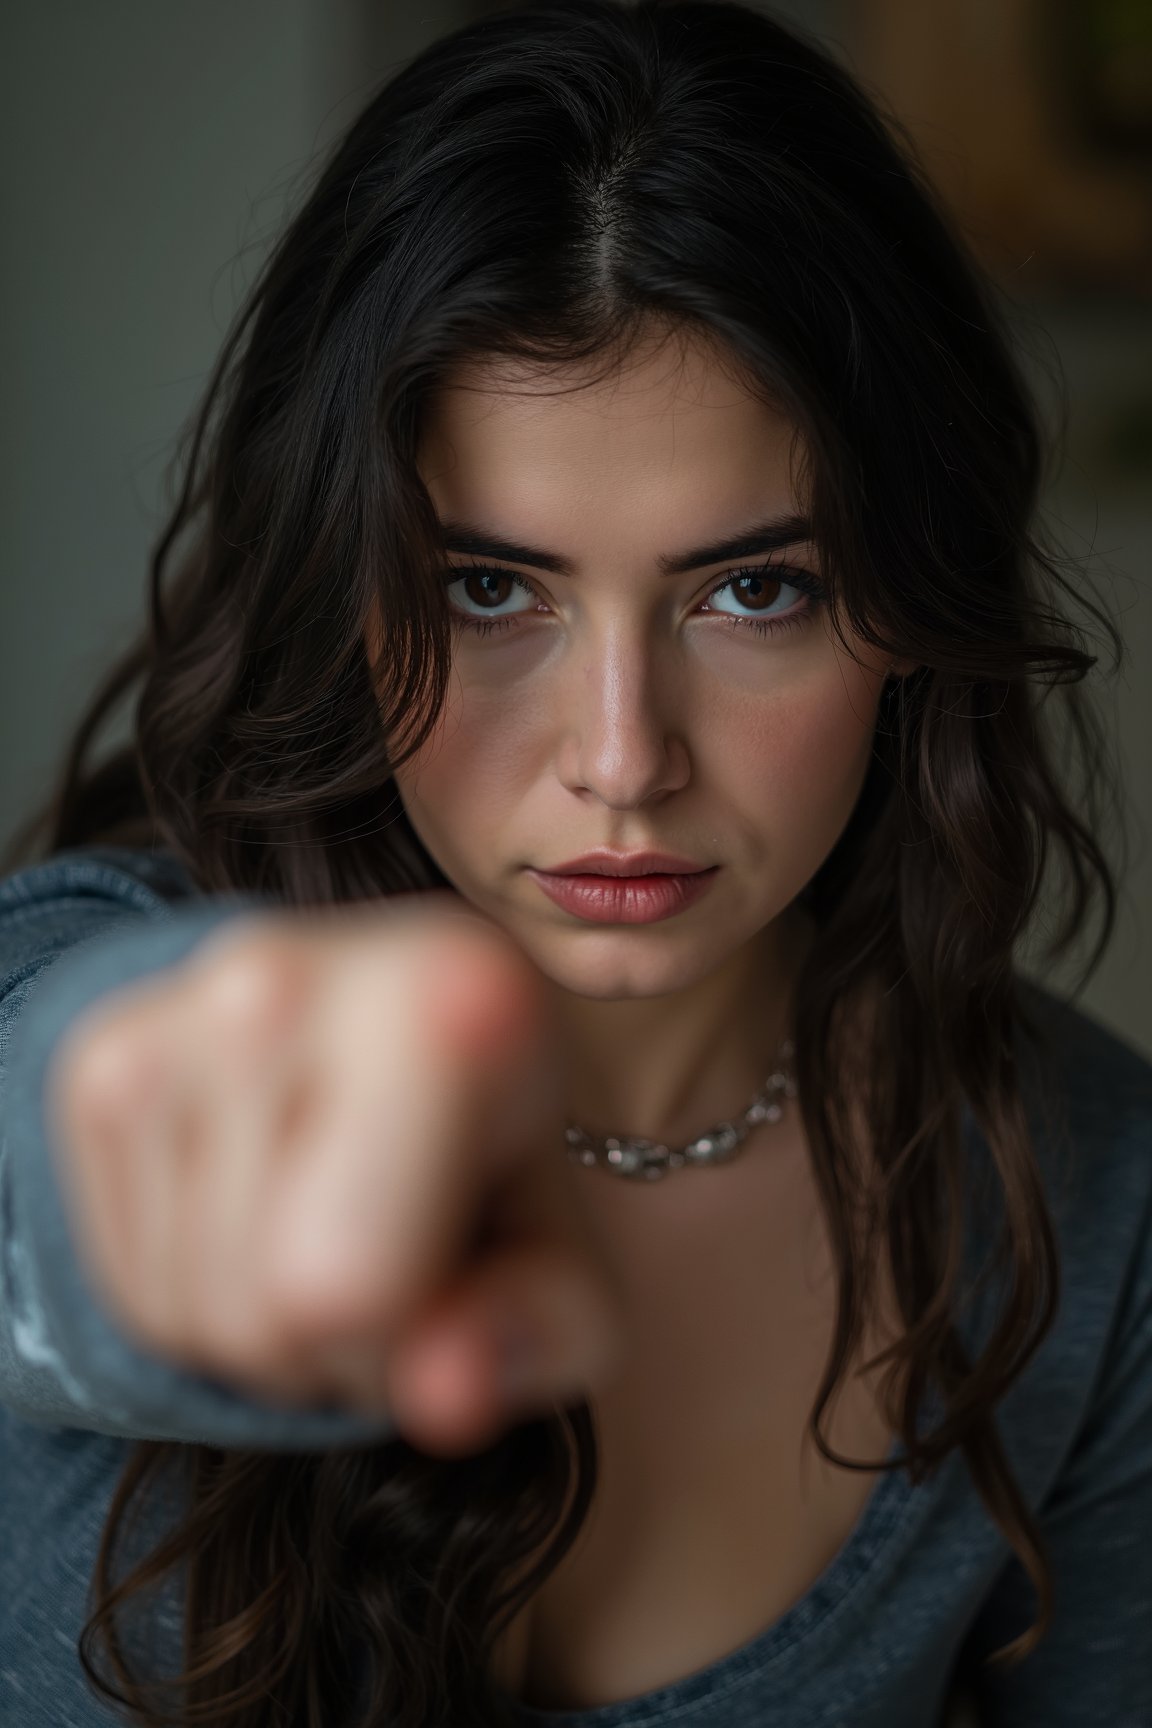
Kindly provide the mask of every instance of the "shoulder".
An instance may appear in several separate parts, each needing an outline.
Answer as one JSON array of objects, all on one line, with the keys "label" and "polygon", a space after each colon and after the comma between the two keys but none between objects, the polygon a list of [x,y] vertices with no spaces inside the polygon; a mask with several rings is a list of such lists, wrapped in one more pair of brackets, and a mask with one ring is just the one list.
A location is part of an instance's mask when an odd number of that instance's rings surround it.
[{"label": "shoulder", "polygon": [[[1015,1041],[1016,1065],[1024,1121],[1059,1249],[1060,1315],[1052,1346],[1083,1351],[1087,1357],[1107,1346],[1107,1334],[1130,1308],[1152,1317],[1152,1059],[1090,1012],[1031,980],[1017,976],[1020,1018]],[[992,1235],[1007,1229],[1003,1186],[996,1170],[998,1150],[976,1124],[971,1106],[965,1110],[965,1130],[973,1162],[974,1191],[991,1209],[980,1214],[973,1240],[979,1259],[986,1257]],[[1027,1220],[1016,1218],[1012,1231],[1027,1230]]]},{"label": "shoulder", "polygon": [[60,956],[125,928],[150,928],[180,917],[182,908],[205,903],[187,871],[173,854],[123,847],[93,846],[60,851],[0,878],[0,999],[9,1018],[30,986]]},{"label": "shoulder", "polygon": [[[1065,1087],[1081,1108],[1103,1105],[1112,1114],[1117,1103],[1122,1108],[1147,1109],[1152,1100],[1152,1056],[1144,1053],[1127,1037],[1108,1027],[1089,1010],[1078,1006],[1022,975],[1017,976],[1018,998],[1026,1016],[1034,1022],[1038,1038],[1028,1037],[1029,1043],[1045,1048],[1050,1075],[1054,1065],[1063,1070]],[[1115,1105],[1106,1101],[1114,1093]]]},{"label": "shoulder", "polygon": [[[1020,973],[1016,976],[1018,1015],[1013,1044],[1023,1117],[1061,1243],[1070,1263],[1115,1261],[1121,1246],[1129,1256],[1141,1250],[1152,1229],[1152,1058],[1093,1014]],[[995,1195],[1000,1187],[985,1125],[977,1126],[974,1100],[967,1100],[963,1125],[978,1187]],[[1152,1240],[1144,1250],[1152,1258]]]},{"label": "shoulder", "polygon": [[[1152,1060],[1091,1013],[1033,982],[1017,977],[1021,1019],[1016,1040],[1017,1068],[1024,1115],[1056,1240],[1058,1280],[1054,1321],[1003,1400],[1002,1436],[1031,1501],[1036,1504],[1066,1468],[1085,1430],[1106,1418],[1130,1438],[1152,1427]],[[968,1111],[965,1132],[991,1210],[978,1212],[970,1243],[974,1266],[986,1266],[995,1238],[1006,1229],[1004,1191],[996,1176],[994,1151]],[[1012,1297],[1015,1281],[1010,1264],[982,1285],[962,1323],[967,1343],[984,1347]],[[1029,1220],[1018,1216],[1010,1224],[1028,1242]]]},{"label": "shoulder", "polygon": [[1119,1228],[1132,1225],[1134,1211],[1147,1221],[1152,1195],[1152,1059],[1089,1012],[1031,981],[1019,979],[1019,998],[1024,1017],[1018,1042],[1018,1059],[1022,1093],[1039,1151],[1054,1185],[1053,1200],[1078,1212],[1082,1228],[1090,1219],[1114,1218]]},{"label": "shoulder", "polygon": [[102,898],[124,901],[147,911],[155,900],[165,902],[196,895],[196,886],[187,868],[172,851],[108,845],[96,845],[63,849],[0,878],[0,914],[18,914],[22,908],[39,907],[50,901]]}]

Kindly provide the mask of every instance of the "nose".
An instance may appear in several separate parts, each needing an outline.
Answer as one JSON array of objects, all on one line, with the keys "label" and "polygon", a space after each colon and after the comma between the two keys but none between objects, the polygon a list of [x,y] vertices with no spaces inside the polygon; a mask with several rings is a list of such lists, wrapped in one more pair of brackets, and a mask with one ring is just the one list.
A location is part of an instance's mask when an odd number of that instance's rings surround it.
[{"label": "nose", "polygon": [[557,768],[566,787],[591,793],[611,809],[628,809],[656,800],[685,786],[692,766],[683,724],[686,716],[682,677],[669,655],[660,655],[640,631],[617,629],[575,656],[564,708],[564,731]]}]

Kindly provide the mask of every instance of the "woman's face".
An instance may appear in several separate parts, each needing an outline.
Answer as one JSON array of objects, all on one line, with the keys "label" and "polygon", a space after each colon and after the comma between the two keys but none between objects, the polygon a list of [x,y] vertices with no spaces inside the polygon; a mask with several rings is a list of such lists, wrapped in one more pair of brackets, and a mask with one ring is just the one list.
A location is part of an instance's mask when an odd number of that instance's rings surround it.
[{"label": "woman's face", "polygon": [[[455,548],[446,558],[449,599],[457,614],[449,695],[432,736],[395,778],[417,835],[460,894],[507,930],[555,983],[584,997],[661,996],[701,980],[777,921],[813,876],[843,831],[864,782],[887,660],[854,661],[835,640],[819,597],[819,552],[806,536],[791,463],[792,426],[737,386],[702,344],[649,349],[614,380],[567,394],[546,394],[556,380],[475,369],[438,394],[425,424],[417,465]],[[702,898],[658,922],[595,922],[553,902],[535,877],[595,848],[669,851],[714,870]],[[771,523],[782,523],[774,549],[762,531],[755,547],[731,555],[715,550]],[[482,536],[516,544],[512,556],[467,551]]]}]

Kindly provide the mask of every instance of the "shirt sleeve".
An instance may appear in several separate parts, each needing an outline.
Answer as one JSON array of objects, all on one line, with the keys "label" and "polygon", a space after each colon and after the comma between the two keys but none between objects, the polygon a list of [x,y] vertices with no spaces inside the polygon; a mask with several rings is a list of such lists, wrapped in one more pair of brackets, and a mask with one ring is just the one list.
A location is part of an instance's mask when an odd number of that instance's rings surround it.
[{"label": "shirt sleeve", "polygon": [[969,1633],[963,1655],[982,1728],[1143,1728],[1152,1723],[1152,1180],[1152,1112],[1128,1120],[1124,1153],[1112,1167],[1111,1216],[1129,1218],[1134,1249],[1119,1279],[1101,1275],[1100,1287],[1116,1294],[1105,1352],[1084,1419],[1067,1459],[1039,1508],[1039,1521],[1050,1559],[1055,1597],[1051,1631],[1035,1651],[1013,1668],[981,1668],[980,1659],[1025,1631],[1036,1620],[1037,1600],[1032,1583],[1016,1555],[1004,1566]]},{"label": "shirt sleeve", "polygon": [[163,868],[116,853],[78,850],[59,854],[0,881],[0,1405],[25,1422],[115,1435],[237,1447],[296,1450],[378,1441],[395,1431],[389,1419],[334,1406],[297,1408],[272,1405],[226,1382],[199,1375],[149,1353],[122,1333],[90,1284],[78,1258],[58,1179],[45,1105],[53,1052],[68,1026],[98,997],[183,960],[201,940],[227,920],[257,915],[274,904],[253,895],[208,895],[174,901],[164,891]]}]

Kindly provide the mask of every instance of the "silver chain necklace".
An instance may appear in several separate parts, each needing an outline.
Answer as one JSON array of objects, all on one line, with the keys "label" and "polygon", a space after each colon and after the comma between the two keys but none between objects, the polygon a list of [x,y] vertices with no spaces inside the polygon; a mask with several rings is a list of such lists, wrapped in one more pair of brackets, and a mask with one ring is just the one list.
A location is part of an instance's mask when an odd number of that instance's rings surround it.
[{"label": "silver chain necklace", "polygon": [[724,1163],[735,1155],[752,1127],[764,1122],[778,1122],[783,1114],[782,1098],[796,1098],[796,1080],[790,1064],[795,1049],[792,1040],[785,1038],[776,1051],[776,1067],[740,1118],[720,1123],[680,1148],[671,1149],[666,1145],[643,1138],[619,1135],[593,1135],[573,1123],[565,1127],[569,1160],[585,1165],[597,1165],[627,1179],[649,1181],[662,1179],[668,1172],[686,1166]]}]

